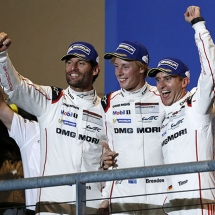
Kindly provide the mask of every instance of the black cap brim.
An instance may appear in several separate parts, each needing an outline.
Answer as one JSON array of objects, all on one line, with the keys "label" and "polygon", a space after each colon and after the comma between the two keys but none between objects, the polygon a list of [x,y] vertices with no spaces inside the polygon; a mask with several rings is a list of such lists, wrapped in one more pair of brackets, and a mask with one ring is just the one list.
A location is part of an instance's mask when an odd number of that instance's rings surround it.
[{"label": "black cap brim", "polygon": [[150,77],[154,77],[158,74],[156,73],[162,72],[166,73],[165,69],[159,68],[152,68],[148,70],[147,76]]},{"label": "black cap brim", "polygon": [[76,57],[77,57],[84,60],[84,61],[88,61],[79,55],[74,53],[75,54],[70,54],[64,55],[61,59],[61,61],[63,61],[69,58]]},{"label": "black cap brim", "polygon": [[104,55],[104,59],[113,59],[111,58],[115,57],[125,60],[132,60],[134,59],[130,59],[124,56],[123,56],[120,54],[114,52],[112,53],[107,53]]}]

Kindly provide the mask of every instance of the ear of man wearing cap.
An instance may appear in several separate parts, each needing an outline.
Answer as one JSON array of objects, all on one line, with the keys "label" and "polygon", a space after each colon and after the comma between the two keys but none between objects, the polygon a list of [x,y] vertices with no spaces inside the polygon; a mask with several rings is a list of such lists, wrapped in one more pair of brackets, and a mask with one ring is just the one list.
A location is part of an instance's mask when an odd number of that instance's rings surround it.
[{"label": "ear of man wearing cap", "polygon": [[110,59],[113,64],[114,64],[115,68],[115,74],[121,88],[131,92],[139,89],[144,86],[148,68],[149,56],[147,49],[141,44],[137,42],[123,41],[124,42],[120,43],[115,52],[106,53],[104,56],[105,59]]},{"label": "ear of man wearing cap", "polygon": [[99,68],[99,59],[98,54],[94,47],[90,44],[85,42],[73,42],[69,47],[66,55],[65,55],[60,59],[65,62],[65,68],[66,78],[67,82],[73,90],[80,92],[87,91],[89,91],[93,89],[93,82],[95,81],[99,74],[100,69]]},{"label": "ear of man wearing cap", "polygon": [[171,105],[182,98],[183,98],[186,93],[186,88],[188,85],[190,81],[190,73],[188,67],[180,60],[175,58],[167,57],[166,57],[159,62],[157,68],[153,68],[148,71],[148,76],[151,77],[155,77],[158,90],[161,96],[162,102],[163,100],[164,105],[169,106]]}]

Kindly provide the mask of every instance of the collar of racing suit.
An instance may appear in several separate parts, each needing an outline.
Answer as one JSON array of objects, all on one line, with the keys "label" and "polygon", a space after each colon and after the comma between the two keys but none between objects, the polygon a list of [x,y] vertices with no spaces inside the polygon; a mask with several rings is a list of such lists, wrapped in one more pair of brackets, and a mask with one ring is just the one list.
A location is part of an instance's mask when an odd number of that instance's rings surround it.
[{"label": "collar of racing suit", "polygon": [[82,104],[82,102],[85,107],[90,107],[94,106],[94,105],[96,102],[98,98],[96,93],[95,89],[85,92],[77,92],[72,89],[69,86],[67,89],[68,96],[72,99],[75,104],[83,105]]},{"label": "collar of racing suit", "polygon": [[187,92],[184,97],[179,100],[173,104],[169,106],[164,106],[165,112],[166,114],[170,114],[169,113],[178,109],[178,107],[180,107],[184,106],[184,105],[186,102],[188,97],[192,95],[190,92]]},{"label": "collar of racing suit", "polygon": [[145,82],[144,86],[139,89],[135,91],[133,91],[131,92],[121,88],[121,95],[124,97],[130,96],[135,97],[143,96],[145,93],[147,89],[148,84],[149,83]]}]

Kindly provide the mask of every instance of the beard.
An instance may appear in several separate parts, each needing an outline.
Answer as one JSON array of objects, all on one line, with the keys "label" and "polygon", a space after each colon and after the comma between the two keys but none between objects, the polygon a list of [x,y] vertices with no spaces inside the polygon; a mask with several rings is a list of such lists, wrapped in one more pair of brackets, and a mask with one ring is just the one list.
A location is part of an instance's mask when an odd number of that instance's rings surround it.
[{"label": "beard", "polygon": [[74,89],[77,88],[75,89],[79,88],[84,90],[85,89],[90,88],[88,87],[92,85],[92,83],[91,79],[92,79],[89,73],[82,75],[84,74],[79,73],[77,77],[74,78],[69,75],[66,75],[66,80],[69,86]]}]

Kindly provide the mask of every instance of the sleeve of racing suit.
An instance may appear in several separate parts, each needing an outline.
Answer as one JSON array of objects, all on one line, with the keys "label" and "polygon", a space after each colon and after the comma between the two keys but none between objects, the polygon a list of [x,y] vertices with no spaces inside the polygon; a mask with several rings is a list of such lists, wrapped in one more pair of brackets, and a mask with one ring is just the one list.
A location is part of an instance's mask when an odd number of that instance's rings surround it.
[{"label": "sleeve of racing suit", "polygon": [[[111,128],[110,120],[111,120],[109,116],[109,111],[111,94],[110,92],[109,94],[104,96],[101,100],[102,110],[103,115],[104,113],[105,125],[107,138],[107,142],[109,146],[109,147],[112,151],[114,150],[113,145],[113,141],[112,137]],[[110,194],[112,186],[113,181],[107,181],[105,184],[105,186],[102,191],[102,196],[104,199],[105,200],[109,200],[110,196]]]},{"label": "sleeve of racing suit", "polygon": [[[108,123],[108,119],[107,121],[108,114],[106,112],[105,116],[106,120],[106,130],[108,141],[109,148],[113,151],[114,150],[113,148],[112,139],[112,135],[109,128],[110,128],[111,124],[109,127]],[[105,186],[102,191],[102,197],[104,198],[108,198],[109,201],[111,189],[112,187],[112,183],[114,182],[110,181],[107,181],[105,184]]]},{"label": "sleeve of racing suit", "polygon": [[39,127],[38,122],[32,121],[30,121],[15,113],[14,113],[10,130],[8,130],[9,136],[13,138],[16,142],[17,144],[20,148],[23,146],[32,139],[35,135],[39,135]]},{"label": "sleeve of racing suit", "polygon": [[197,104],[197,112],[200,114],[208,114],[211,110],[212,105],[214,97],[214,86],[215,64],[215,46],[213,41],[208,30],[207,30],[205,25],[205,21],[202,21],[198,22],[192,26],[194,28],[195,32],[195,40],[199,53],[200,60],[201,64],[201,73],[198,82],[197,89],[195,97]]},{"label": "sleeve of racing suit", "polygon": [[38,117],[42,116],[47,109],[47,104],[52,101],[51,100],[51,87],[40,86],[32,83],[31,81],[25,78],[18,73],[13,66],[6,51],[0,53],[0,78],[1,84],[5,92],[9,97],[11,101],[16,103],[17,106],[22,108],[26,111]]}]

